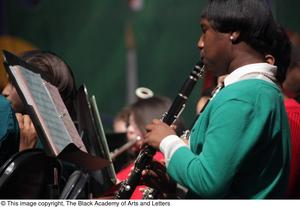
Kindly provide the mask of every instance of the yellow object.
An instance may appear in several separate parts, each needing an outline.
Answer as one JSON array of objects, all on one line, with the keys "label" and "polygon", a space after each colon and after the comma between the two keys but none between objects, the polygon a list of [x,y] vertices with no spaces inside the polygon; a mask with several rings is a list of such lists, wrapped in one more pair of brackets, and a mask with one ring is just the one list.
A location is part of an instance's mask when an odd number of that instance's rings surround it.
[{"label": "yellow object", "polygon": [[32,50],[36,48],[35,46],[34,46],[30,43],[20,38],[7,35],[3,35],[5,36],[0,36],[0,51],[1,49],[0,56],[0,88],[1,92],[3,88],[7,83],[7,81],[8,81],[6,72],[4,68],[3,61],[2,50],[4,49],[17,55],[25,51]]}]

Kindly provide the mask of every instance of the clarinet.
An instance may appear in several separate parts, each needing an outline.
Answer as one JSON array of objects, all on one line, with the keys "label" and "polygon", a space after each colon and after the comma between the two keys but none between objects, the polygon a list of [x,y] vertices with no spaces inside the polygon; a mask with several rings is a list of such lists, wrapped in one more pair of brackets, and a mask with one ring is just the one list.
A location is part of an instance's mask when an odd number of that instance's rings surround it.
[{"label": "clarinet", "polygon": [[[163,118],[162,116],[162,121],[168,125],[172,125],[180,115],[185,107],[185,104],[190,94],[198,80],[198,79],[203,77],[204,71],[204,64],[200,61],[194,66],[193,70],[183,85],[168,111],[168,112],[164,113]],[[142,172],[151,162],[156,151],[156,149],[150,145],[146,145],[140,152],[135,162],[134,168],[131,172],[130,176],[126,180],[122,182],[120,187],[115,196],[115,199],[128,199],[131,197],[141,178]]]}]

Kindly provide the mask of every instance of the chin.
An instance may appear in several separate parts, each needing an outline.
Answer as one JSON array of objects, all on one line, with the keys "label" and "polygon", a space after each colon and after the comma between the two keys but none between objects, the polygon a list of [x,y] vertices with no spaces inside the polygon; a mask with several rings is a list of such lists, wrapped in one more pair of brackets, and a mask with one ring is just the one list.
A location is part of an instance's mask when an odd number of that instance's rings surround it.
[{"label": "chin", "polygon": [[219,72],[215,70],[216,69],[208,65],[205,65],[205,70],[210,72],[214,74],[215,75]]}]

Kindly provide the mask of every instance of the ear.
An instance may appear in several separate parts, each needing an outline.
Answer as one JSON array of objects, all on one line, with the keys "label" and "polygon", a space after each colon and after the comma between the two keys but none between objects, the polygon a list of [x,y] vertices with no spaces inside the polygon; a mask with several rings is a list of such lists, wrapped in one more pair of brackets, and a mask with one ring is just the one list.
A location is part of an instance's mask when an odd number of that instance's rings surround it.
[{"label": "ear", "polygon": [[236,32],[232,32],[228,33],[230,34],[230,40],[234,43],[238,41],[236,40],[238,40],[240,36],[240,32],[238,31],[234,31]]},{"label": "ear", "polygon": [[265,56],[265,61],[269,64],[274,65],[275,63],[275,59],[272,55],[268,54],[266,55]]}]

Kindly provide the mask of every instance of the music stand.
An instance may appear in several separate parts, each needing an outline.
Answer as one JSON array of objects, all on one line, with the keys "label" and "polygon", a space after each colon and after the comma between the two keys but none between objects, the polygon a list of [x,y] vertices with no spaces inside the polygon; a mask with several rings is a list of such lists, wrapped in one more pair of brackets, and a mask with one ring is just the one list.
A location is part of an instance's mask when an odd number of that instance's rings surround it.
[{"label": "music stand", "polygon": [[[107,141],[110,151],[113,152],[117,149],[119,149],[127,143],[128,143],[128,139],[127,138],[126,133],[106,133]],[[121,154],[114,159],[113,161],[114,167],[116,172],[118,172],[126,166],[127,166],[130,161],[131,161],[130,156],[129,150],[127,150]]]},{"label": "music stand", "polygon": [[83,192],[89,180],[89,174],[78,170],[75,170],[70,176],[59,198],[62,199],[77,199],[82,192]]},{"label": "music stand", "polygon": [[58,198],[59,193],[58,180],[61,170],[61,166],[57,159],[46,155],[45,152],[39,149],[30,149],[19,152],[15,154],[1,166],[0,171],[0,199],[48,199],[52,198],[53,199]]},{"label": "music stand", "polygon": [[107,167],[96,171],[90,172],[90,184],[89,188],[91,192],[94,196],[98,197],[112,187],[116,182],[116,176],[115,171],[110,155],[110,153],[102,124],[95,97],[93,96],[90,98],[86,87],[83,83],[79,88],[77,92],[75,101],[77,121],[78,121],[78,130],[86,147],[88,152],[93,155],[101,157],[110,161],[110,165]]},{"label": "music stand", "polygon": [[3,51],[5,63],[4,61],[5,68],[17,90],[33,122],[37,132],[44,146],[47,153],[60,159],[73,163],[86,170],[96,170],[101,169],[109,165],[109,161],[105,159],[88,154],[84,145],[64,104],[57,88],[42,79],[41,75],[31,71],[40,71],[33,66],[26,63],[16,56],[7,51]]}]

